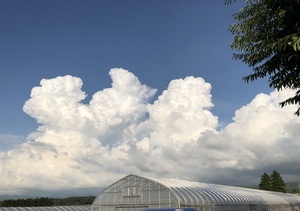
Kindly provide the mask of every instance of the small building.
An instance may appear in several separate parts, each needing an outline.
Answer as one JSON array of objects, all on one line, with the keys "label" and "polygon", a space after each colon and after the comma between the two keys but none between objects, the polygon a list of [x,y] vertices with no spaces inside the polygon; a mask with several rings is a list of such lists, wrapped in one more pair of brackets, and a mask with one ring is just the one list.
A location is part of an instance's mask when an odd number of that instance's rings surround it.
[{"label": "small building", "polygon": [[151,179],[135,175],[128,175],[105,188],[95,200],[92,205],[92,211],[129,211],[133,210],[175,208],[179,209],[188,208],[193,208],[197,211],[223,211],[236,210],[240,211],[257,210],[265,211],[269,210],[280,211],[285,211],[300,210],[300,196],[291,194],[265,191],[254,189],[203,183],[174,179]]}]

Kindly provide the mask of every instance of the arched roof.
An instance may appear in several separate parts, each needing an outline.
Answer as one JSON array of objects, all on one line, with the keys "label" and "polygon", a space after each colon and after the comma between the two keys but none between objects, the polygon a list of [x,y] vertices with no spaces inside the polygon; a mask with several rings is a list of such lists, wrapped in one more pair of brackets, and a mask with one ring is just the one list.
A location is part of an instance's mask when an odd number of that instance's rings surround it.
[{"label": "arched roof", "polygon": [[292,194],[283,193],[266,191],[254,189],[238,187],[204,183],[175,179],[161,178],[163,179],[155,179],[155,181],[169,188],[178,198],[182,204],[190,205],[209,204],[265,204],[269,205],[282,204],[300,204],[300,196]]},{"label": "arched roof", "polygon": [[[237,204],[242,205],[254,205],[258,204],[269,205],[300,205],[300,196],[292,194],[274,192],[238,187],[204,183],[176,179],[164,178],[146,178],[131,174],[123,178],[109,186],[110,187],[114,186],[122,181],[127,181],[139,179],[147,180],[156,184],[159,184],[168,189],[178,200],[179,204],[184,205],[196,206],[197,205],[233,205]],[[94,202],[94,206],[99,203],[96,198]],[[102,193],[106,191],[105,188]],[[100,194],[98,197],[102,196]]]}]

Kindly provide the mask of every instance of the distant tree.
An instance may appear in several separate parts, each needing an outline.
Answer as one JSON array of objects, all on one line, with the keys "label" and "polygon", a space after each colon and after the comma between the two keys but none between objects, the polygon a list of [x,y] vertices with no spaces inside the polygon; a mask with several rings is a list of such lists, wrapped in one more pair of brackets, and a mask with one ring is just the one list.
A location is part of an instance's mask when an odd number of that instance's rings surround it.
[{"label": "distant tree", "polygon": [[[244,77],[244,81],[248,82],[267,77],[269,86],[279,90],[286,88],[295,89],[295,95],[280,103],[281,107],[291,104],[299,105],[295,114],[300,116],[300,0],[245,0],[245,6],[238,13],[233,15],[236,22],[230,26],[229,31],[235,36],[230,48],[238,51],[233,54],[233,59],[240,60],[253,69],[253,73]],[[224,0],[224,4],[231,4],[233,0]]]},{"label": "distant tree", "polygon": [[285,193],[286,191],[285,186],[286,186],[284,181],[281,175],[277,171],[273,171],[273,173],[271,175],[271,179],[272,187],[273,191],[278,192],[283,192]]},{"label": "distant tree", "polygon": [[261,176],[261,180],[259,185],[259,189],[264,190],[271,191],[273,190],[270,176],[266,173],[265,173]]},{"label": "distant tree", "polygon": [[92,204],[95,199],[95,196],[85,196],[83,197],[75,197],[61,198],[53,199],[53,201],[55,206],[70,205],[88,205]]},{"label": "distant tree", "polygon": [[52,198],[48,198],[41,197],[43,198],[38,198],[34,199],[30,198],[24,199],[8,200],[4,200],[1,204],[1,207],[28,207],[45,206],[53,206],[54,204]]},{"label": "distant tree", "polygon": [[20,199],[16,199],[14,200],[10,199],[2,201],[2,203],[0,200],[0,207],[33,207],[52,206],[57,206],[76,205],[88,205],[92,204],[95,199],[95,196],[85,196],[83,197],[76,197],[60,198],[56,198],[54,199],[46,197],[38,198],[32,199],[34,198]]}]

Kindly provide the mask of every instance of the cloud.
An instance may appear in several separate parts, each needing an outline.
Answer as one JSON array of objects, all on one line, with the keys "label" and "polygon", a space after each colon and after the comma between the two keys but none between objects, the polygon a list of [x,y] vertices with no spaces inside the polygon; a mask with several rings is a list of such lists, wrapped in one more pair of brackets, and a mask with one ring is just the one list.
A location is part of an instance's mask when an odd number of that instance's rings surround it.
[{"label": "cloud", "polygon": [[18,145],[22,143],[24,139],[24,137],[23,136],[8,134],[0,134],[0,142],[1,148],[3,151],[7,151],[14,148]]},{"label": "cloud", "polygon": [[39,127],[27,137],[26,141],[0,152],[0,180],[1,192],[18,191],[28,188],[38,188],[48,190],[94,187],[102,187],[127,174],[133,173],[147,176],[164,177],[174,177],[225,184],[255,184],[262,173],[276,169],[284,176],[290,179],[299,177],[299,169],[294,167],[300,165],[300,142],[298,142],[300,122],[299,118],[293,115],[296,107],[290,106],[281,109],[277,104],[295,92],[291,90],[275,91],[269,94],[259,94],[248,104],[236,111],[233,121],[219,132],[218,128],[218,118],[209,111],[212,107],[211,85],[202,78],[188,77],[171,81],[168,87],[154,102],[150,103],[157,90],[142,84],[130,71],[122,69],[112,69],[109,73],[112,80],[111,87],[95,93],[87,104],[82,103],[86,96],[82,89],[82,79],[70,75],[41,80],[40,86],[32,88],[30,99],[25,102],[24,111],[39,123]]}]

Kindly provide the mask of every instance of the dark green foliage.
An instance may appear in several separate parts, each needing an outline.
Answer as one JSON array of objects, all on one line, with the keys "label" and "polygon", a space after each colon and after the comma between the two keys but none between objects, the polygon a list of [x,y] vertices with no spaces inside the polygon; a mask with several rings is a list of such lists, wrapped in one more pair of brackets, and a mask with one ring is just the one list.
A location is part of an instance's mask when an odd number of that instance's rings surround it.
[{"label": "dark green foliage", "polygon": [[48,198],[39,198],[31,199],[33,198],[23,199],[9,200],[5,200],[1,203],[1,207],[29,207],[46,206],[53,206],[53,201],[52,199],[47,197]]},{"label": "dark green foliage", "polygon": [[281,176],[277,171],[273,171],[273,173],[271,175],[271,179],[272,187],[273,191],[278,192],[284,192],[284,193],[286,192],[285,187],[286,186],[284,182],[282,177]]},{"label": "dark green foliage", "polygon": [[9,200],[5,200],[1,202],[0,203],[0,207],[32,207],[51,206],[56,206],[75,205],[88,205],[92,204],[95,198],[94,196],[88,196],[84,197],[79,197],[59,198],[51,199],[53,198],[37,198],[33,199],[33,198]]},{"label": "dark green foliage", "polygon": [[[224,0],[224,4],[227,5],[231,4],[232,2],[232,0]],[[234,1],[235,3],[235,0]]]},{"label": "dark green foliage", "polygon": [[[269,82],[269,86],[279,90],[286,88],[290,88],[296,91],[295,96],[291,97],[280,103],[281,107],[291,104],[300,105],[300,20],[300,0],[245,0],[245,7],[233,16],[236,22],[230,26],[229,31],[235,36],[230,48],[237,51],[233,55],[233,59],[240,60],[253,69],[253,73],[243,78],[247,82],[253,81],[258,79],[267,77]],[[224,0],[224,4],[231,4],[232,0]],[[300,106],[295,113],[300,116]]]},{"label": "dark green foliage", "polygon": [[263,190],[279,192],[286,192],[285,186],[286,186],[284,181],[280,174],[276,171],[273,171],[273,172],[270,177],[267,173],[265,173],[261,176],[261,180],[259,185],[259,189]]},{"label": "dark green foliage", "polygon": [[84,197],[72,197],[64,198],[58,199],[60,198],[53,199],[54,203],[55,206],[70,205],[88,205],[92,204],[95,199],[95,197],[93,196],[88,196]]},{"label": "dark green foliage", "polygon": [[272,185],[270,176],[266,173],[265,173],[261,176],[261,180],[259,185],[259,189],[264,190],[272,191]]}]

